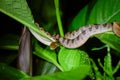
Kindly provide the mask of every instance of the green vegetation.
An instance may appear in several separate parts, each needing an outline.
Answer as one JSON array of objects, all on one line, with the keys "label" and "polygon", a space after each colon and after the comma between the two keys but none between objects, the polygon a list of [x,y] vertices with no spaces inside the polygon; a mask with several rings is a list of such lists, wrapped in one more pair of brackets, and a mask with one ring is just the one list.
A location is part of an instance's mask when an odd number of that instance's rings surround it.
[{"label": "green vegetation", "polygon": [[[85,25],[92,24],[100,24],[112,22],[116,21],[120,22],[120,0],[90,0],[92,1],[86,0],[81,1],[73,0],[75,1],[63,0],[28,0],[0,0],[0,14],[1,26],[0,33],[1,31],[0,37],[1,35],[0,42],[0,80],[55,80],[89,80],[87,79],[96,80],[119,80],[120,78],[119,70],[120,66],[120,38],[119,38],[112,32],[107,32],[102,34],[96,35],[88,40],[84,45],[79,48],[75,49],[67,49],[61,46],[55,50],[50,50],[49,46],[44,45],[39,42],[32,36],[31,39],[32,44],[30,45],[32,50],[33,58],[29,58],[34,61],[30,67],[33,67],[33,75],[29,75],[16,67],[18,63],[17,61],[16,61],[19,56],[17,53],[19,52],[20,46],[19,44],[21,32],[23,27],[18,27],[21,26],[21,25],[31,29],[48,39],[49,39],[49,36],[48,36],[39,30],[34,23],[35,22],[39,23],[44,29],[52,34],[59,34],[64,37],[64,32],[72,31],[81,27]],[[5,18],[4,20],[1,18]]]}]

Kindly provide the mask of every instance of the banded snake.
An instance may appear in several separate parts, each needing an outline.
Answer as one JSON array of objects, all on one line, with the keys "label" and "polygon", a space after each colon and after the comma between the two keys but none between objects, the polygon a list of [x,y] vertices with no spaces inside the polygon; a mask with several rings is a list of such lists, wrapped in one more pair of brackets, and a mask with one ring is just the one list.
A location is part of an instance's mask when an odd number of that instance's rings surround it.
[{"label": "banded snake", "polygon": [[43,37],[44,36],[42,36],[38,34],[32,30],[30,28],[31,33],[41,42],[46,45],[50,46],[51,49],[54,49],[59,46],[57,45],[59,44],[67,48],[76,48],[81,46],[92,36],[96,34],[103,33],[109,31],[113,31],[119,38],[120,36],[120,22],[111,22],[113,23],[99,24],[93,24],[81,27],[79,29],[72,32],[70,32],[66,33],[64,37],[60,37],[60,36],[59,34],[55,35],[52,36],[51,34],[46,31],[41,27],[40,28],[38,24],[35,24],[39,27],[40,31],[41,31],[47,35],[51,38],[51,40]]}]

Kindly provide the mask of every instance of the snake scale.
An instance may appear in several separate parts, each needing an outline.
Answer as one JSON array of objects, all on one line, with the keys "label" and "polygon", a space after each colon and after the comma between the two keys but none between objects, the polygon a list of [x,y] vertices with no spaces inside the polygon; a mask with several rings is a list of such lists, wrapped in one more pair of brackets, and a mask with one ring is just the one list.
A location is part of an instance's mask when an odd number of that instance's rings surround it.
[{"label": "snake scale", "polygon": [[[111,22],[113,23],[99,24],[93,24],[84,26],[79,28],[79,29],[72,32],[70,32],[66,33],[64,37],[61,37],[59,34],[55,35],[51,36],[53,35],[51,35],[41,27],[40,28],[41,31],[53,39],[53,41],[51,41],[41,36],[38,36],[44,41],[49,42],[48,46],[49,44],[51,48],[51,49],[55,49],[58,45],[59,44],[67,48],[77,48],[81,46],[92,36],[96,34],[103,33],[109,31],[113,31],[119,38],[120,36],[120,22]],[[39,26],[38,24],[37,26]]]}]

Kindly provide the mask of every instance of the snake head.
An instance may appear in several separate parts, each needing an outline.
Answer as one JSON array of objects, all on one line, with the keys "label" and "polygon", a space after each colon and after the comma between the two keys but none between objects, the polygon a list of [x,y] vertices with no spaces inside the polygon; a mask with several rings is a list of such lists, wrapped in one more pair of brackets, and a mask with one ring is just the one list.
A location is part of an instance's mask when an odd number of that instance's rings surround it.
[{"label": "snake head", "polygon": [[53,50],[55,50],[59,45],[58,41],[54,42],[53,41],[50,45],[50,49]]}]

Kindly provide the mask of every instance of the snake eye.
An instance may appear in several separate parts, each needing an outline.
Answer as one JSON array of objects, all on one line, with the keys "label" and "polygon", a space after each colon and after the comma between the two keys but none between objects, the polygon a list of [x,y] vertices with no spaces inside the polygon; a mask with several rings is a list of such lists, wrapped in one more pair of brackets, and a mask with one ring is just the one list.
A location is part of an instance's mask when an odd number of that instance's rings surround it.
[{"label": "snake eye", "polygon": [[58,41],[54,42],[53,41],[50,45],[50,49],[53,50],[55,50],[59,45],[58,46]]},{"label": "snake eye", "polygon": [[120,22],[114,22],[113,25],[113,31],[119,38],[120,36]]}]

